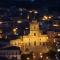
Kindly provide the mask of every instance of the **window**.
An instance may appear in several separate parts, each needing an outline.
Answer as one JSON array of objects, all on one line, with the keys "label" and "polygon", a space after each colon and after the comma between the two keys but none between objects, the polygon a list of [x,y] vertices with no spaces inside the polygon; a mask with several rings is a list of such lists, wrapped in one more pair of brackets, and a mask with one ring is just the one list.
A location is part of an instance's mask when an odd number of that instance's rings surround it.
[{"label": "window", "polygon": [[43,43],[43,47],[45,44],[46,43]]},{"label": "window", "polygon": [[41,46],[41,41],[40,44]]},{"label": "window", "polygon": [[36,29],[35,25],[34,28],[35,29]]},{"label": "window", "polygon": [[34,46],[36,46],[36,41],[34,41]]},{"label": "window", "polygon": [[34,33],[34,36],[36,36],[36,33]]},{"label": "window", "polygon": [[29,41],[29,47],[31,45]]}]

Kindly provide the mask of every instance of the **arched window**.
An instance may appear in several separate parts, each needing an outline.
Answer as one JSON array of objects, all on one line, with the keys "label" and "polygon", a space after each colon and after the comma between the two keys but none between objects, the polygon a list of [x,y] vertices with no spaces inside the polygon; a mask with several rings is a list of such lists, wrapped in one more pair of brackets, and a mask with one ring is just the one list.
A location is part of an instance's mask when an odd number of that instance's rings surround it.
[{"label": "arched window", "polygon": [[36,46],[36,41],[34,41],[34,46]]},{"label": "arched window", "polygon": [[34,36],[36,36],[36,33],[34,33]]}]

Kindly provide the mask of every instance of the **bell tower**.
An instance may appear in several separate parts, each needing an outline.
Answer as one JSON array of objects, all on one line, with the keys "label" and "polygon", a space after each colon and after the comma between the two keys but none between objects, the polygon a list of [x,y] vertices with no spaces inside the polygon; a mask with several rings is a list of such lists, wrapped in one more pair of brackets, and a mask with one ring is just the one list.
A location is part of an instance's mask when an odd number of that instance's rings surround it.
[{"label": "bell tower", "polygon": [[31,36],[35,36],[38,35],[39,31],[39,21],[38,23],[36,19],[34,22],[33,20],[31,24],[30,25],[30,34]]}]

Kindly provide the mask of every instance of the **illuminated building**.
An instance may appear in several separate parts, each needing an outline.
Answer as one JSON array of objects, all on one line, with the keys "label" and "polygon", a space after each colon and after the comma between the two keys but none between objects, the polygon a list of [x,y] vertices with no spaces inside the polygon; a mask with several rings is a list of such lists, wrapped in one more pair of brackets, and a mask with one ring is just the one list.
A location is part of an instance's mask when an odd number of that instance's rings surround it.
[{"label": "illuminated building", "polygon": [[41,45],[43,45],[43,43],[49,42],[48,41],[48,36],[46,35],[42,35],[39,29],[39,22],[35,21],[32,21],[30,24],[30,35],[29,33],[26,37],[26,35],[22,36],[18,39],[10,41],[10,44],[16,46],[14,45],[21,47],[22,47],[22,46],[26,48],[26,47],[31,46],[36,46],[34,45],[39,46],[41,42]]}]

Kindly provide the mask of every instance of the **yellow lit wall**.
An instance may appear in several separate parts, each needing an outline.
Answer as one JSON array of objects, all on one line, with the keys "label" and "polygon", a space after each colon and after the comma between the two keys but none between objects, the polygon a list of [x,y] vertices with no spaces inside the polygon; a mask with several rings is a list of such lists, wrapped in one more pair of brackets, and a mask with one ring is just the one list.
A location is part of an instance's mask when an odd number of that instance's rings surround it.
[{"label": "yellow lit wall", "polygon": [[[23,45],[27,44],[28,46],[29,44],[30,43],[33,47],[34,45],[35,40],[36,41],[36,45],[39,45],[40,43],[41,41],[41,43],[49,41],[48,40],[48,36],[46,35],[42,35],[39,29],[39,23],[37,21],[33,21],[30,25],[30,34],[26,36],[23,36],[23,38],[20,38],[16,40],[12,40],[10,43],[11,45],[15,45],[20,46],[21,44],[21,42],[25,43]],[[22,41],[22,40],[23,40],[24,41]]]}]

